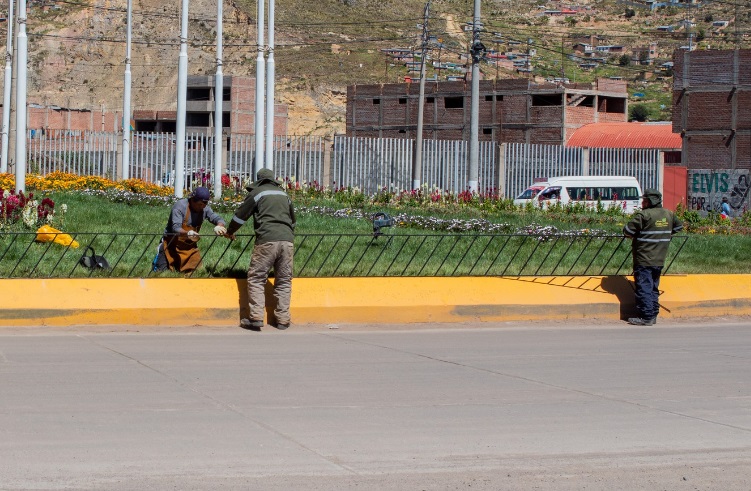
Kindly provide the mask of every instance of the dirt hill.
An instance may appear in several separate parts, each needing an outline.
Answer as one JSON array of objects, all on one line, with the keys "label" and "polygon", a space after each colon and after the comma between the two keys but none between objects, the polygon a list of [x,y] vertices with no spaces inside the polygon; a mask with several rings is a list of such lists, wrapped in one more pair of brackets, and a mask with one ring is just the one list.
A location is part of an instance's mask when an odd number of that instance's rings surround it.
[{"label": "dirt hill", "polygon": [[[328,134],[344,131],[346,86],[353,83],[397,82],[408,73],[403,64],[381,53],[380,48],[420,46],[425,2],[412,0],[276,0],[276,64],[278,100],[289,105],[291,134]],[[28,26],[29,44],[29,103],[79,108],[119,110],[122,106],[126,29],[125,0],[60,0],[53,4],[29,0]],[[718,47],[729,38],[711,31],[710,10],[648,12],[638,9],[631,17],[624,16],[624,6],[611,1],[585,0],[577,4],[581,11],[566,17],[545,16],[544,9],[564,7],[559,2],[493,0],[483,2],[484,44],[500,51],[513,49],[508,43],[514,39],[530,40],[537,53],[537,78],[564,72],[578,81],[621,73],[606,63],[607,70],[588,74],[560,55],[572,52],[575,40],[594,33],[603,37],[602,42],[637,44],[651,38],[659,40],[661,55],[666,61],[685,34],[655,37],[655,26],[689,17],[697,21],[696,30],[707,28],[705,43]],[[165,3],[159,0],[133,0],[132,93],[133,109],[175,110],[180,26],[180,2]],[[255,75],[256,52],[256,1],[232,0],[224,4],[224,75]],[[470,34],[463,29],[471,17],[472,1],[433,0],[428,33],[434,36],[430,54],[444,62],[465,63]],[[189,10],[189,74],[210,75],[215,72],[216,3],[205,0],[191,0]],[[483,66],[484,76],[519,77],[515,71]],[[637,79],[643,69],[622,69],[628,78]],[[662,81],[655,92],[667,93],[668,84]],[[727,13],[713,10],[717,20]]]}]

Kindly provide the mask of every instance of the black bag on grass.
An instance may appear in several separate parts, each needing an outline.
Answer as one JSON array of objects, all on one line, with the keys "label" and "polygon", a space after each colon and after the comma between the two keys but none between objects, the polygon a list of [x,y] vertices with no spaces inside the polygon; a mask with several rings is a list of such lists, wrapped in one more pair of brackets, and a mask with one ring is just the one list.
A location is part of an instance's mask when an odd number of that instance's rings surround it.
[{"label": "black bag on grass", "polygon": [[[107,270],[112,269],[108,262],[103,256],[99,256],[95,254],[95,250],[91,247],[87,246],[82,256],[79,261],[81,265],[89,269],[103,269]],[[91,255],[86,255],[87,250],[91,250]]]}]

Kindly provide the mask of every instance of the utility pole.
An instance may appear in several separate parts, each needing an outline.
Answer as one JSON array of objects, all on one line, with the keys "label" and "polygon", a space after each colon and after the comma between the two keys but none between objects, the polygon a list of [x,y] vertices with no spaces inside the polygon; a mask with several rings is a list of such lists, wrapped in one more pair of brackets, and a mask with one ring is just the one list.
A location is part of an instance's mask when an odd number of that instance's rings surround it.
[{"label": "utility pole", "polygon": [[[130,125],[131,115],[131,53],[132,31],[132,0],[127,0],[126,41],[126,49],[124,79],[122,137],[122,179],[130,179],[129,171],[130,157],[131,131]],[[104,111],[102,111],[102,116],[104,119]]]},{"label": "utility pole", "polygon": [[17,71],[16,108],[16,123],[15,174],[16,180],[14,189],[18,192],[25,191],[27,128],[27,94],[28,38],[26,32],[26,0],[18,0],[17,18],[19,27],[17,35]]},{"label": "utility pole", "polygon": [[217,22],[216,45],[216,64],[214,96],[215,109],[214,122],[214,185],[213,187],[214,197],[217,201],[221,200],[222,194],[222,181],[221,176],[223,160],[223,140],[222,136],[223,124],[223,91],[224,87],[223,74],[223,0],[217,0]]},{"label": "utility pole", "polygon": [[8,167],[8,152],[10,123],[11,103],[12,70],[13,48],[13,44],[14,0],[9,0],[9,7],[8,16],[6,21],[7,29],[6,54],[6,58],[4,77],[3,111],[2,130],[2,152],[0,160],[0,173],[7,173]]},{"label": "utility pole", "polygon": [[428,28],[430,1],[425,5],[422,35],[421,63],[417,123],[417,128],[415,140],[415,145],[413,149],[413,167],[412,171],[413,185],[413,190],[419,189],[421,185],[422,157],[423,135],[426,73],[426,60],[428,44]]},{"label": "utility pole", "polygon": [[265,105],[265,77],[264,44],[265,39],[264,30],[265,8],[265,0],[257,0],[257,46],[256,69],[256,84],[255,99],[256,103],[255,112],[255,163],[251,179],[255,179],[257,171],[265,167],[264,162],[264,127]]},{"label": "utility pole", "polygon": [[561,41],[561,75],[562,81],[561,81],[562,83],[565,78],[565,67],[564,62],[565,58],[564,51],[564,37],[562,34]]},{"label": "utility pole", "polygon": [[480,0],[474,0],[473,29],[473,39],[470,51],[472,59],[471,92],[470,132],[469,153],[468,178],[468,190],[473,193],[478,192],[479,174],[479,86],[480,72],[479,63],[486,51],[484,46],[480,40]]},{"label": "utility pole", "polygon": [[266,143],[264,167],[274,170],[273,151],[273,146],[275,111],[274,101],[275,97],[275,61],[274,57],[275,41],[274,35],[275,27],[275,0],[268,0],[268,32],[267,34],[268,46],[265,101],[266,105],[266,130],[265,137]]},{"label": "utility pole", "polygon": [[181,15],[180,52],[179,54],[178,67],[177,104],[176,131],[176,148],[174,182],[174,193],[177,198],[182,198],[185,184],[186,131],[186,109],[187,87],[188,61],[187,47],[188,25],[188,16],[189,0],[182,0]]}]

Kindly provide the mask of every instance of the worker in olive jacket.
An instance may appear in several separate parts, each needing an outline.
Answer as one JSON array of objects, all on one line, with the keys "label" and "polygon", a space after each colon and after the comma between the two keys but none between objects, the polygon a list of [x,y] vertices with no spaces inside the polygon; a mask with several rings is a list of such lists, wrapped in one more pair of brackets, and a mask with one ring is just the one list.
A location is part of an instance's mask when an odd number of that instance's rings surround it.
[{"label": "worker in olive jacket", "polygon": [[642,197],[642,209],[634,213],[633,217],[623,228],[624,235],[632,240],[633,262],[633,272],[635,283],[635,293],[636,307],[639,317],[628,318],[629,324],[649,326],[654,325],[659,311],[659,283],[672,235],[683,229],[683,224],[671,211],[662,207],[662,194],[656,189],[647,189]]},{"label": "worker in olive jacket", "polygon": [[260,169],[257,173],[256,180],[246,188],[249,192],[244,201],[237,209],[227,229],[227,236],[233,239],[236,231],[252,216],[254,225],[255,241],[247,276],[250,313],[250,319],[241,319],[241,326],[247,329],[259,329],[264,325],[265,287],[272,266],[274,270],[274,294],[277,304],[274,312],[278,329],[287,329],[290,324],[290,302],[293,271],[293,253],[294,232],[296,221],[292,201],[275,178],[272,169]]}]

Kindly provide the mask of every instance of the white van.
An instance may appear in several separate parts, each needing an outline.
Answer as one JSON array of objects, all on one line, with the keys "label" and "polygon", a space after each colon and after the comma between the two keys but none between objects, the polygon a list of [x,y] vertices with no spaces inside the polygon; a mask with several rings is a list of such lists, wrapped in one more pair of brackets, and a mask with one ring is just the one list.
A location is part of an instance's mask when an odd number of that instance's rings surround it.
[{"label": "white van", "polygon": [[621,208],[623,212],[629,214],[640,208],[640,198],[642,191],[636,178],[627,176],[566,176],[548,179],[548,186],[535,197],[535,205],[542,207],[546,207],[553,203],[559,203],[564,206],[570,203],[582,203],[589,208],[596,208],[598,201],[606,208],[615,207]]}]

